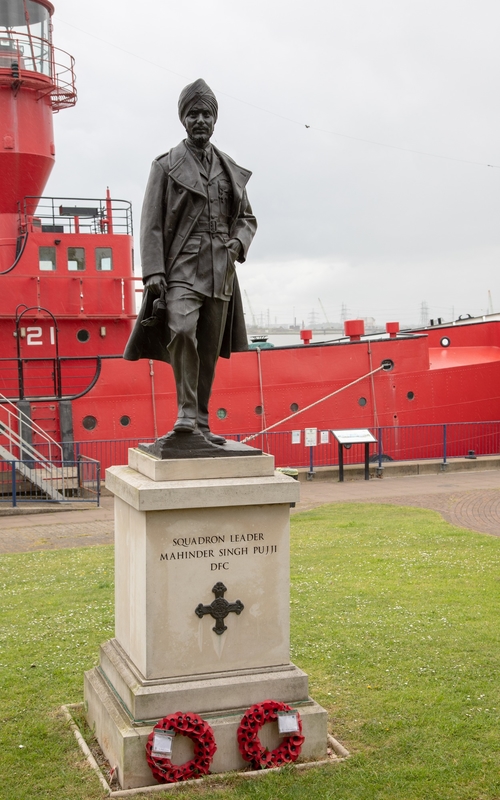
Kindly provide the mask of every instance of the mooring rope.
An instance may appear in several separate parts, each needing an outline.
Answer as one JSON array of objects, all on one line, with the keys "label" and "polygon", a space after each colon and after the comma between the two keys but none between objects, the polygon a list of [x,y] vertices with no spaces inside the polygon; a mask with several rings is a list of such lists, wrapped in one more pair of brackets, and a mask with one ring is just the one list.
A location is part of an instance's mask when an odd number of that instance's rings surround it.
[{"label": "mooring rope", "polygon": [[[265,432],[266,428],[266,413],[264,399],[264,393],[263,380],[261,358],[261,348],[257,347],[256,349],[257,353],[258,367],[259,377],[260,399],[262,412],[261,414],[262,426],[261,434]],[[267,443],[267,437],[266,440]]]},{"label": "mooring rope", "polygon": [[357,379],[319,399],[305,407],[258,432],[249,436],[242,440],[242,444],[252,440],[265,433],[299,415],[345,390],[370,377],[385,368],[383,364],[382,365]]},{"label": "mooring rope", "polygon": [[[373,401],[374,417],[374,426],[378,428],[378,416],[376,399],[374,379],[373,378],[373,371],[371,377],[371,384]],[[371,345],[371,341],[369,338],[367,341],[368,349],[369,363],[371,371],[373,368],[372,356]]]}]

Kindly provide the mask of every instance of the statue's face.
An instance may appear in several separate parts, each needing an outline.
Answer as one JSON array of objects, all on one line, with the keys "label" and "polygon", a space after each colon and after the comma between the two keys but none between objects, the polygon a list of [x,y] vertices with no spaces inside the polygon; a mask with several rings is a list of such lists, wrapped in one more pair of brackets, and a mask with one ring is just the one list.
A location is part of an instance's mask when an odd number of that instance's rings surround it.
[{"label": "statue's face", "polygon": [[190,110],[184,120],[184,125],[189,139],[198,147],[204,147],[208,142],[214,130],[215,122],[215,118],[208,106],[202,103],[196,103]]}]

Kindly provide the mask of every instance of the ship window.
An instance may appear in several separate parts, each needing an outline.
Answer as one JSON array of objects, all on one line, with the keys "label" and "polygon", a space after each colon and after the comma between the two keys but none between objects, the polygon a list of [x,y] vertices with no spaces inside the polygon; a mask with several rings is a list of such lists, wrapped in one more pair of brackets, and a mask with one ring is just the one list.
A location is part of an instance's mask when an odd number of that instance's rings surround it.
[{"label": "ship window", "polygon": [[97,271],[111,271],[113,267],[112,260],[112,248],[106,247],[100,247],[95,249],[96,267]]},{"label": "ship window", "polygon": [[362,407],[366,406],[367,402],[367,399],[364,397],[360,397],[358,400],[358,404]]},{"label": "ship window", "polygon": [[223,408],[219,408],[216,413],[217,417],[220,419],[225,419],[227,416],[227,410]]},{"label": "ship window", "polygon": [[129,416],[125,415],[123,415],[120,419],[120,424],[125,427],[129,425],[130,425],[131,420]]},{"label": "ship window", "polygon": [[299,405],[296,403],[292,403],[290,406],[290,410],[294,413],[296,413],[299,409]]},{"label": "ship window", "polygon": [[51,246],[43,246],[39,248],[39,269],[42,271],[55,271],[56,267],[56,248]]},{"label": "ship window", "polygon": [[91,415],[89,415],[84,417],[82,424],[85,429],[90,431],[95,429],[97,425],[97,418]]},{"label": "ship window", "polygon": [[77,332],[76,336],[79,342],[85,343],[85,342],[89,341],[90,337],[90,332],[86,329],[81,329]]},{"label": "ship window", "polygon": [[85,271],[85,249],[78,247],[68,247],[67,251],[68,265],[68,271]]},{"label": "ship window", "polygon": [[256,415],[262,415],[263,411],[263,407],[260,405],[259,405],[255,407],[255,411]]},{"label": "ship window", "polygon": [[407,399],[409,400],[413,400],[415,395],[413,391],[409,391],[407,394]]}]

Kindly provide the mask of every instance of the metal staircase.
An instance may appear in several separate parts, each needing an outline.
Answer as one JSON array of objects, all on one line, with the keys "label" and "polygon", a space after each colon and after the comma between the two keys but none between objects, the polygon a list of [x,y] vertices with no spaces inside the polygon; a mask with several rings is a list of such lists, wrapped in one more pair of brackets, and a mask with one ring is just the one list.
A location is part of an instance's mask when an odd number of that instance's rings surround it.
[{"label": "metal staircase", "polygon": [[[10,400],[0,393],[0,442],[0,460],[15,463],[15,469],[32,484],[38,488],[54,501],[61,502],[65,500],[65,483],[66,477],[63,465],[62,447],[55,441],[25,414],[16,407]],[[15,428],[21,430],[28,429],[47,444],[49,457],[45,456],[22,437]]]}]

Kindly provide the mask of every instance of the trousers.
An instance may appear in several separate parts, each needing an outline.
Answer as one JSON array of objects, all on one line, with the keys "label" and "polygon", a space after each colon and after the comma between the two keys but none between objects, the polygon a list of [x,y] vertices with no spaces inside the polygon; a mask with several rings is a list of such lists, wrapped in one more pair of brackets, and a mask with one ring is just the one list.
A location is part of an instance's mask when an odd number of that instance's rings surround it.
[{"label": "trousers", "polygon": [[166,299],[167,319],[171,337],[168,349],[176,383],[178,406],[178,418],[188,418],[196,420],[199,429],[208,429],[208,406],[215,374],[215,370],[222,343],[228,308],[228,301],[206,296],[182,286],[168,287]]}]

